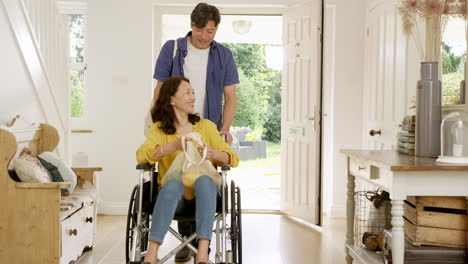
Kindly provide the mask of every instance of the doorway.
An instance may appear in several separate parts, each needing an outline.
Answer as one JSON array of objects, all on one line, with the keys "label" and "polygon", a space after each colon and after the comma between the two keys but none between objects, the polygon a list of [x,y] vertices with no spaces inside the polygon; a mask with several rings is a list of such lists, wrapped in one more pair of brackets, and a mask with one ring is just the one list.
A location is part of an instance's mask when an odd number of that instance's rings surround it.
[{"label": "doorway", "polygon": [[[232,31],[227,35],[234,36],[232,25],[233,20],[240,20],[241,29],[247,25],[242,17],[281,17],[281,26],[269,26],[265,31],[273,31],[278,37],[278,46],[282,45],[281,49],[284,53],[281,76],[281,103],[279,119],[281,124],[281,142],[279,146],[280,154],[272,149],[271,154],[277,154],[278,159],[269,164],[277,165],[280,172],[264,173],[261,180],[262,186],[277,191],[280,210],[269,208],[269,212],[286,214],[290,217],[298,218],[312,224],[320,225],[321,199],[321,172],[320,168],[321,152],[321,88],[321,34],[323,0],[310,0],[305,2],[298,3],[286,2],[280,5],[260,5],[250,2],[243,1],[237,5],[218,5],[222,16],[220,27],[216,37],[217,41],[228,45],[234,43],[245,43],[245,38],[241,41],[229,41],[223,39],[222,27]],[[190,29],[189,15],[193,9],[193,5],[185,4],[154,4],[153,28],[154,63],[157,58],[161,46],[166,40],[185,36]],[[246,188],[243,184],[251,184],[255,180],[249,179],[250,175],[263,175],[254,172],[250,174],[244,174],[237,176],[241,179],[236,182],[242,189],[243,209],[259,207],[248,204],[269,197],[254,189],[250,191],[259,198],[248,199]],[[163,17],[169,15],[181,15],[175,20],[163,22]],[[250,126],[252,130],[250,136],[255,138],[260,133]],[[239,18],[228,21],[230,14]],[[259,33],[253,36],[260,40],[263,35]],[[232,169],[229,175],[235,176]],[[243,34],[238,34],[238,38],[242,38]],[[263,168],[270,166],[266,165],[259,165]],[[262,209],[254,209],[255,213]],[[268,207],[263,205],[263,211]],[[254,28],[252,23],[250,31]]]},{"label": "doorway", "polygon": [[[229,172],[229,177],[235,181],[242,189],[242,209],[248,211],[267,211],[280,212],[281,154],[281,74],[283,57],[282,40],[282,27],[282,17],[277,15],[222,15],[222,19],[217,32],[215,40],[230,48],[235,58],[239,74],[240,83],[237,87],[238,106],[236,117],[231,128],[234,140],[231,146],[238,154],[241,161],[238,167]],[[190,29],[190,15],[162,14],[161,45],[169,40],[185,36]]]}]

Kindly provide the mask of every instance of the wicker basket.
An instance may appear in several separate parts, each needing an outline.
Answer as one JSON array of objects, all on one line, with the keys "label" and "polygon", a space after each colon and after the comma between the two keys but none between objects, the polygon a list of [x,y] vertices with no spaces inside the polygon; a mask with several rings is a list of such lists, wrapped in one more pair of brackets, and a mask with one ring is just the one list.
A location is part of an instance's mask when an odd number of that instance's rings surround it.
[{"label": "wicker basket", "polygon": [[[383,231],[386,229],[391,229],[391,204],[388,192],[378,189],[365,189],[355,192],[355,207],[354,230],[354,240],[357,245],[368,250],[378,250],[382,248],[377,245],[377,239],[383,239]],[[373,238],[375,241],[369,242],[369,237]]]}]

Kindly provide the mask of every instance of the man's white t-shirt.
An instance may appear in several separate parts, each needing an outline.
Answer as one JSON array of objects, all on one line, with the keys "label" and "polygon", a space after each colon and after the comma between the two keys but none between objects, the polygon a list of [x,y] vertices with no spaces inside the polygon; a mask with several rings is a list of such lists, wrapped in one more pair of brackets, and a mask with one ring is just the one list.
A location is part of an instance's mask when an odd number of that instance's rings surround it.
[{"label": "man's white t-shirt", "polygon": [[199,113],[201,118],[204,118],[204,114],[206,97],[206,88],[207,68],[209,52],[210,48],[204,49],[198,49],[191,44],[190,39],[188,39],[187,44],[187,54],[185,58],[185,62],[183,66],[184,76],[189,79],[190,83],[194,90],[195,96],[195,103],[194,112]]}]

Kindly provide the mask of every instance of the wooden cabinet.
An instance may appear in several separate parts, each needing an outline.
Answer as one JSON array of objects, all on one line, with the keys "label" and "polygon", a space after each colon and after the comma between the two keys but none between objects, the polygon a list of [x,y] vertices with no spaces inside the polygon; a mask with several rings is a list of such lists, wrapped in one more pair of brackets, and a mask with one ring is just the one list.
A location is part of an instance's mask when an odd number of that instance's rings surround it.
[{"label": "wooden cabinet", "polygon": [[94,202],[90,204],[85,204],[72,215],[61,222],[61,254],[60,263],[68,263],[73,260],[75,260],[82,254],[82,250],[86,248],[91,248],[93,245],[95,229],[95,205]]}]

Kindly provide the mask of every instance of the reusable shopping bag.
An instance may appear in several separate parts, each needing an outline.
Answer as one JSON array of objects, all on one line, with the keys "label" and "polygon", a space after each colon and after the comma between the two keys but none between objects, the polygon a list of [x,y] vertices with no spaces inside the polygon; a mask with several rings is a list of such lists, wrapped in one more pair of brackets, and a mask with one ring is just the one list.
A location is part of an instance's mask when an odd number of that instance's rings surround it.
[{"label": "reusable shopping bag", "polygon": [[[212,178],[215,184],[219,187],[221,184],[221,177],[210,161],[206,160],[207,150],[207,146],[202,142],[200,133],[193,132],[182,138],[183,145],[182,143],[183,150],[176,157],[169,168],[162,181],[163,184],[172,179],[180,180],[184,185],[184,198],[191,201],[194,197],[194,188],[195,182],[201,175],[206,175]],[[204,146],[202,157],[197,150],[198,146]],[[191,141],[185,141],[186,136],[192,139]]]}]

